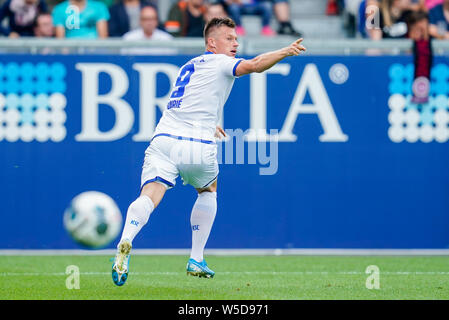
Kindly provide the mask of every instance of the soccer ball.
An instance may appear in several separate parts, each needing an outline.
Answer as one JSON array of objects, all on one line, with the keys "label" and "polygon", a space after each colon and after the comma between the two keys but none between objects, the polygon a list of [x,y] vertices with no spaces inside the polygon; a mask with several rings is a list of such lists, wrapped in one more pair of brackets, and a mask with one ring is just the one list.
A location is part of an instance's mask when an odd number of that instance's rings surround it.
[{"label": "soccer ball", "polygon": [[95,191],[88,191],[80,194],[73,199],[69,207],[65,210],[63,219],[65,228],[74,240],[78,243],[90,248],[97,248],[106,246],[112,242],[118,235],[122,226],[122,216],[117,205],[111,197],[103,193]]}]

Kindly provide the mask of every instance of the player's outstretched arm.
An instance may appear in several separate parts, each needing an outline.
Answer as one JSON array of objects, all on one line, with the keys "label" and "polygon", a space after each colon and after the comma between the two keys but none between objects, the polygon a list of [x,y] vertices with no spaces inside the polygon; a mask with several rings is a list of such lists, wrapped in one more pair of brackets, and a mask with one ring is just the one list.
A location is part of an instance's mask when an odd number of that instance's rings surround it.
[{"label": "player's outstretched arm", "polygon": [[235,72],[236,76],[240,76],[251,73],[256,72],[260,73],[270,68],[277,63],[283,59],[290,56],[298,56],[301,52],[306,51],[305,47],[300,44],[304,39],[300,38],[288,46],[278,50],[265,53],[258,56],[252,59],[248,60],[243,60],[237,67]]}]

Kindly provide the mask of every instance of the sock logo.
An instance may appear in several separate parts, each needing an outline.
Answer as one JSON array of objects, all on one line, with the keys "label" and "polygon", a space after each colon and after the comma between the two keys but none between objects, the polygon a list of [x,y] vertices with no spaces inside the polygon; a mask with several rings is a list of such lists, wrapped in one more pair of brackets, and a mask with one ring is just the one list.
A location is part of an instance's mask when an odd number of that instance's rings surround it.
[{"label": "sock logo", "polygon": [[193,225],[192,227],[192,231],[199,231],[199,225]]},{"label": "sock logo", "polygon": [[139,225],[139,222],[135,220],[131,220],[130,224],[137,226]]}]

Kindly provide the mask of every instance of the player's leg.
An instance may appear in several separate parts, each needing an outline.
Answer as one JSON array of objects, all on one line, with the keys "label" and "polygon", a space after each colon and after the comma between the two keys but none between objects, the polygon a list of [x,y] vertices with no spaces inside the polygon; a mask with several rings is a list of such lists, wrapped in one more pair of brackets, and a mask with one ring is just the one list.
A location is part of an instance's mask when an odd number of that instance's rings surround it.
[{"label": "player's leg", "polygon": [[192,248],[190,257],[199,262],[203,261],[204,248],[209,237],[216,214],[217,208],[217,179],[210,187],[202,189],[197,189],[198,193],[197,199],[193,207],[190,220],[192,229]]},{"label": "player's leg", "polygon": [[191,219],[190,219],[192,231],[192,248],[190,258],[187,267],[187,273],[191,275],[210,278],[214,276],[215,272],[208,268],[204,256],[204,249],[210,234],[216,214],[217,208],[217,179],[211,185],[206,188],[197,188],[198,196],[191,213]]},{"label": "player's leg", "polygon": [[117,252],[114,263],[112,273],[112,277],[115,284],[120,286],[124,284],[127,278],[129,266],[129,259],[133,240],[148,221],[150,216],[162,199],[167,189],[172,188],[178,175],[176,167],[165,154],[164,146],[169,143],[155,139],[147,149],[141,178],[141,191],[139,197],[134,201],[129,206],[121,239],[117,247]]},{"label": "player's leg", "polygon": [[145,185],[142,189],[139,197],[133,202],[132,202],[128,208],[126,219],[120,242],[126,239],[132,243],[135,237],[148,221],[151,214],[161,201],[167,189],[166,186],[158,182],[152,182]]},{"label": "player's leg", "polygon": [[151,214],[161,201],[167,189],[174,187],[178,172],[176,166],[167,155],[174,140],[169,138],[159,137],[152,141],[150,145],[145,152],[145,156],[141,179],[141,188],[140,195],[128,208],[124,229],[122,233],[121,242],[128,239],[131,243],[142,228],[148,221]]},{"label": "player's leg", "polygon": [[113,281],[116,285],[121,286],[126,282],[128,274],[130,254],[132,247],[132,241],[139,232],[148,221],[151,214],[160,202],[162,199],[167,189],[166,186],[158,182],[152,182],[145,185],[142,189],[140,195],[128,208],[124,227],[121,239],[117,247],[117,251],[113,267],[112,274]]},{"label": "player's leg", "polygon": [[190,184],[199,192],[191,213],[192,245],[192,249],[190,258],[187,264],[187,274],[204,277],[213,277],[214,272],[208,268],[203,255],[204,248],[208,239],[215,217],[217,210],[217,178],[219,171],[217,157],[217,145],[213,143],[204,143],[188,141],[177,141],[177,149],[185,156],[182,159],[175,161],[179,172],[185,184]]}]

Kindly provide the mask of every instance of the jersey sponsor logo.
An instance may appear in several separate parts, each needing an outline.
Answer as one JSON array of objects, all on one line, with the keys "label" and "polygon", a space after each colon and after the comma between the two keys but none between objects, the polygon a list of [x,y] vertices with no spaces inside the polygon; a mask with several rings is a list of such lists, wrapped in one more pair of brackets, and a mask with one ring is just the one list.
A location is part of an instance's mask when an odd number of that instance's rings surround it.
[{"label": "jersey sponsor logo", "polygon": [[199,231],[199,225],[192,225],[192,231]]},{"label": "jersey sponsor logo", "polygon": [[139,224],[139,222],[135,220],[131,220],[130,224],[133,225],[138,226]]}]

